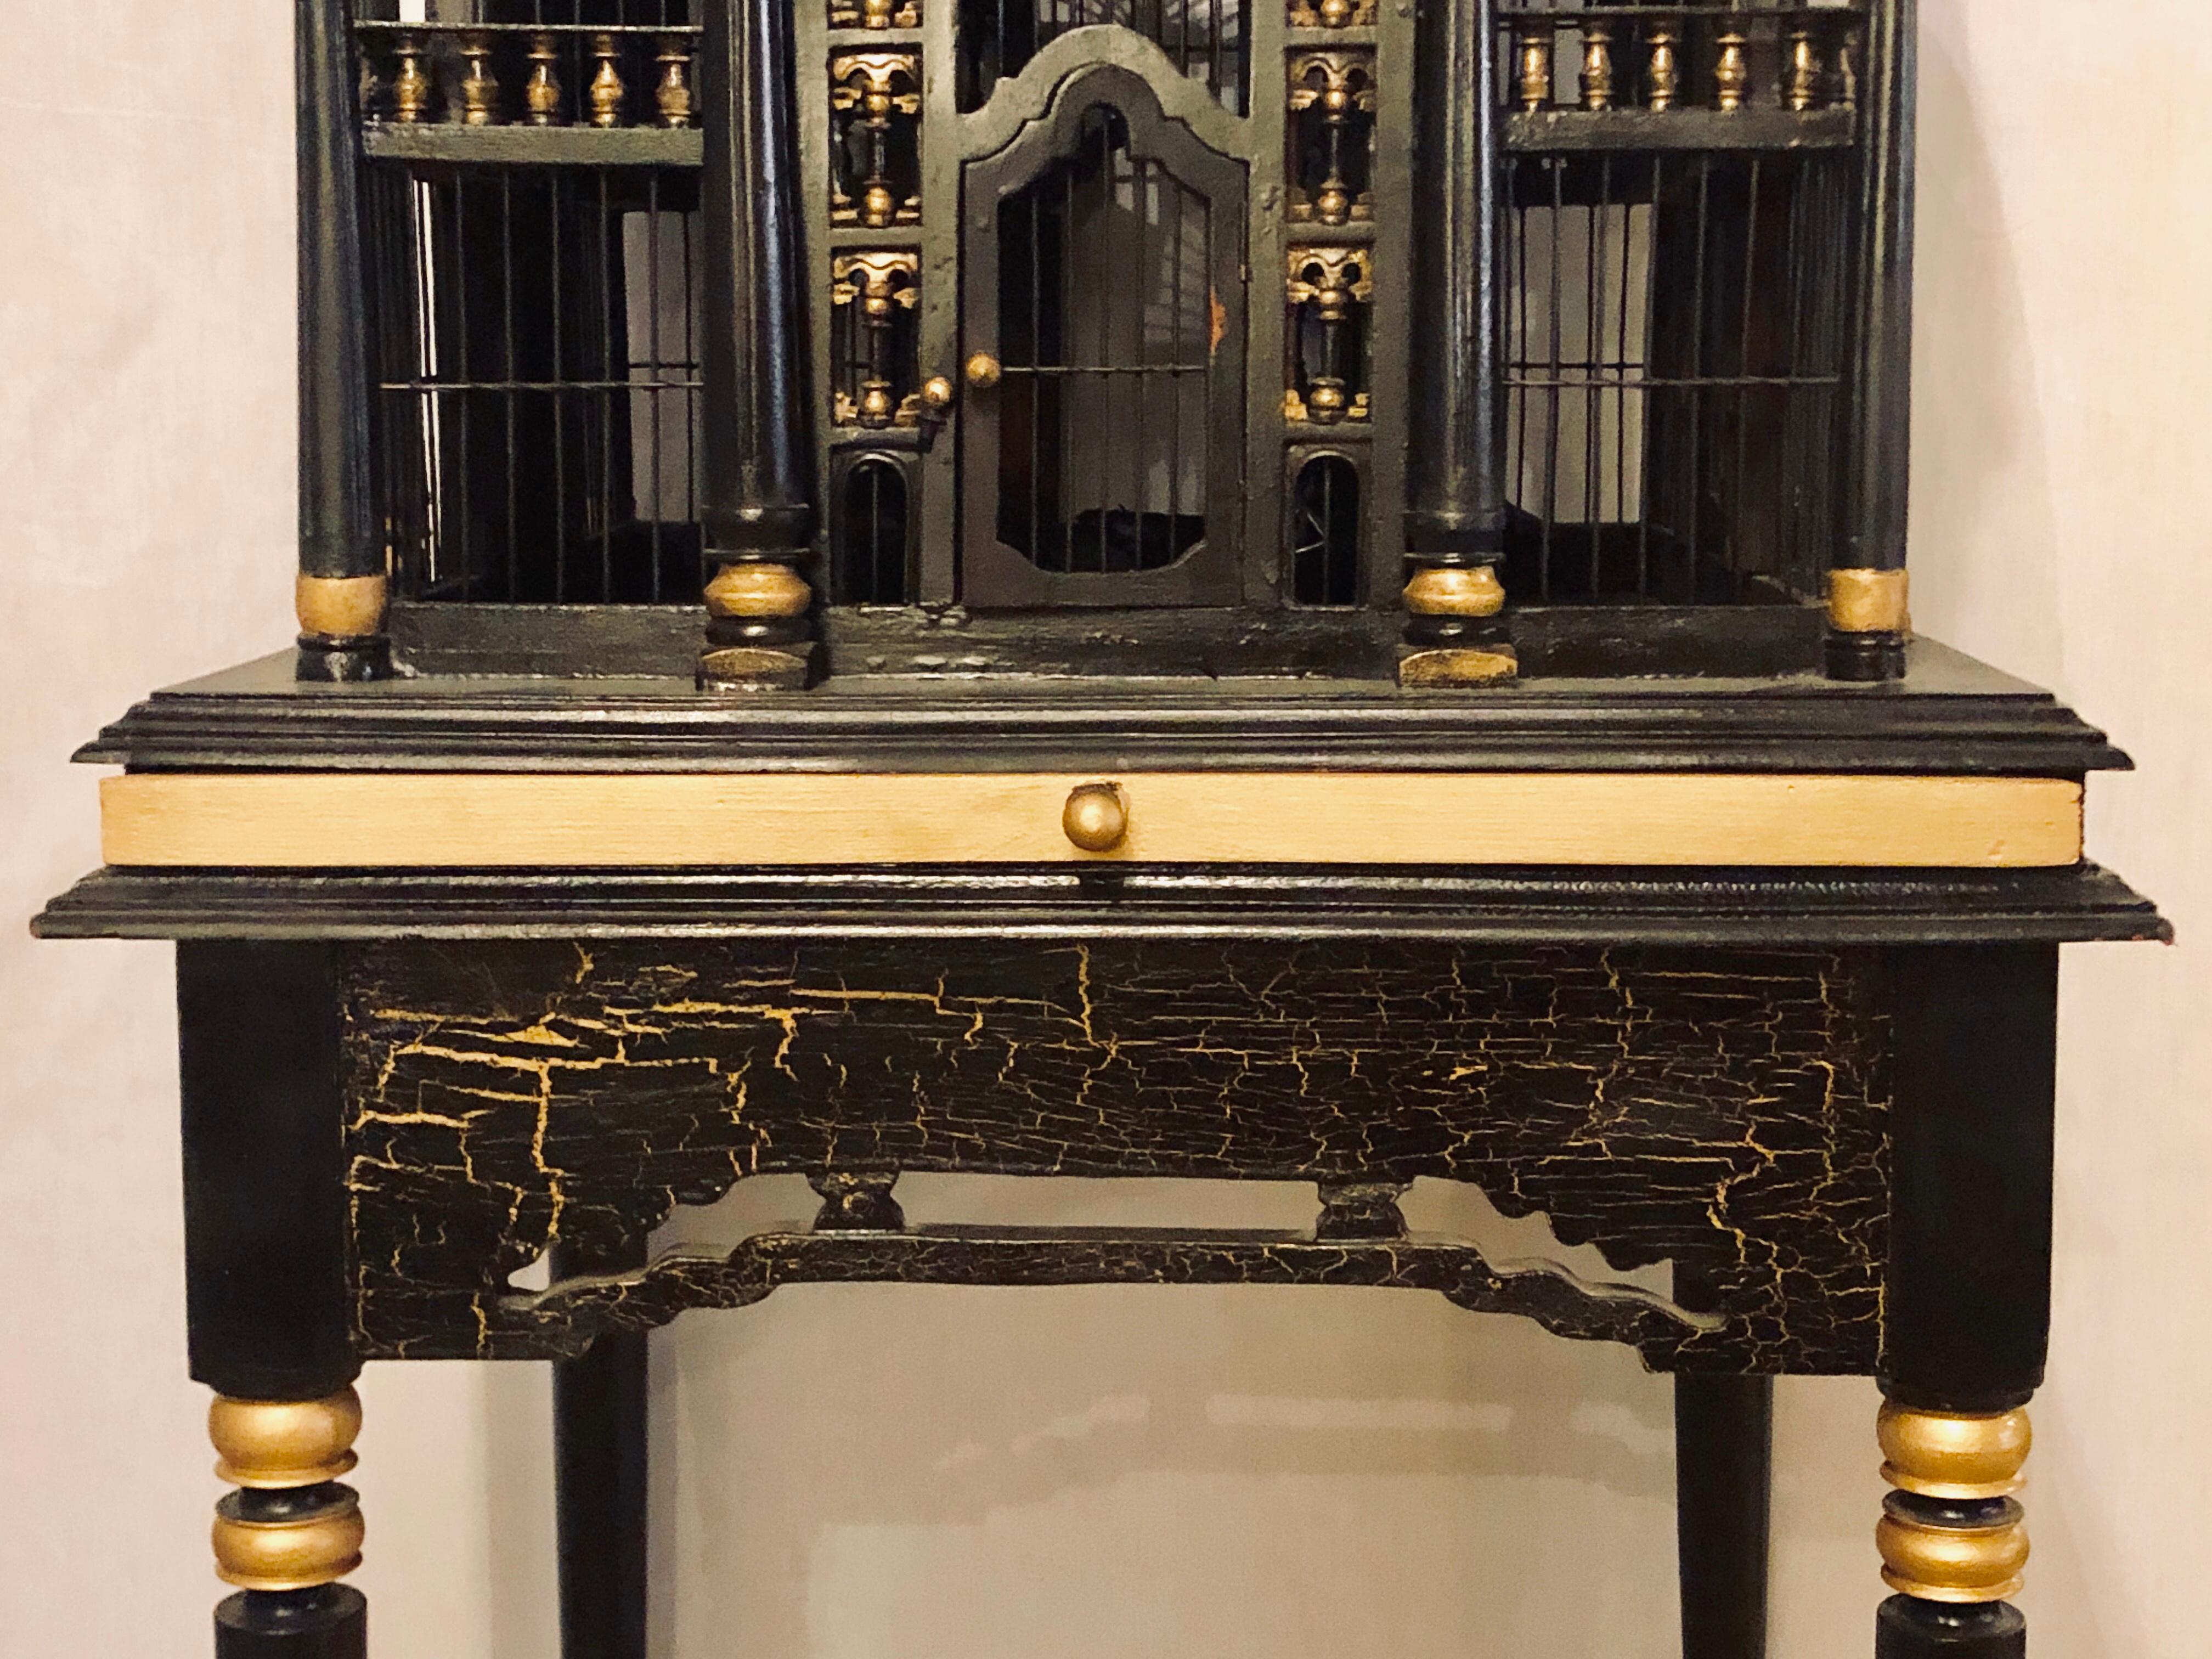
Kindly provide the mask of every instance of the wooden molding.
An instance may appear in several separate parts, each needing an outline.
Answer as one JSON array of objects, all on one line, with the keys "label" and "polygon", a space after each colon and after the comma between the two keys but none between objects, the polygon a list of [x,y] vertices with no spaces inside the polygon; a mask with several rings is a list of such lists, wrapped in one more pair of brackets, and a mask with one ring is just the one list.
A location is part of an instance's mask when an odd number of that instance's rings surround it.
[{"label": "wooden molding", "polygon": [[[1208,773],[1036,774],[135,774],[106,780],[102,790],[104,856],[116,866],[458,869],[1106,862],[2019,868],[2072,866],[2081,855],[2081,787],[2063,779],[1810,775]],[[1098,782],[1118,785],[1127,809],[1127,833],[1109,852],[1085,852],[1062,827],[1071,792]]]}]

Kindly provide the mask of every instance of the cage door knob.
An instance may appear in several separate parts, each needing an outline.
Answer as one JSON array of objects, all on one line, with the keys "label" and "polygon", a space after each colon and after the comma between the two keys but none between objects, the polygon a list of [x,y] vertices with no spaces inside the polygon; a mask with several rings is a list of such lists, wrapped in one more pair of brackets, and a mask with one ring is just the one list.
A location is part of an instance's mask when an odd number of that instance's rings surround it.
[{"label": "cage door knob", "polygon": [[964,368],[965,379],[969,386],[979,390],[986,390],[997,386],[1002,378],[1003,368],[1000,359],[986,352],[977,352],[968,359]]},{"label": "cage door knob", "polygon": [[1070,793],[1063,814],[1062,826],[1071,843],[1083,851],[1097,854],[1109,853],[1121,846],[1127,837],[1129,822],[1127,804],[1121,788],[1117,784],[1103,782],[1081,784]]}]

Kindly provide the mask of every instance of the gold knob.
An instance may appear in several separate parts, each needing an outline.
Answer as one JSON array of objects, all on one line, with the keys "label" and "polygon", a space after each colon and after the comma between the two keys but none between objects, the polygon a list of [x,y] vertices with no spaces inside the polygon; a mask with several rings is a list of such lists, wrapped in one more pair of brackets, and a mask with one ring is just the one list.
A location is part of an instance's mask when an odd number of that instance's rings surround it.
[{"label": "gold knob", "polygon": [[956,392],[951,379],[941,375],[929,378],[921,388],[921,403],[930,410],[940,413],[949,409],[954,402]]},{"label": "gold knob", "polygon": [[1123,843],[1128,830],[1128,811],[1124,793],[1118,785],[1103,782],[1080,785],[1070,793],[1063,814],[1063,829],[1070,842],[1083,851],[1103,854],[1115,850]]},{"label": "gold knob", "polygon": [[965,378],[970,386],[978,389],[988,389],[997,386],[1002,378],[1003,369],[1000,362],[988,353],[977,352],[969,358],[964,367]]}]

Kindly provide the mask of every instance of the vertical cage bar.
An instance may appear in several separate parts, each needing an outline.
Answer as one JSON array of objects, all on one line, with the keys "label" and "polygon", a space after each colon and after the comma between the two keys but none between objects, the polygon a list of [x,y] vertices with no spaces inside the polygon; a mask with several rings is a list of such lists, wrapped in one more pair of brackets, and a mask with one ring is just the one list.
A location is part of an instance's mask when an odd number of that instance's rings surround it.
[{"label": "vertical cage bar", "polygon": [[1559,511],[1559,462],[1563,392],[1561,326],[1564,311],[1562,258],[1565,211],[1564,178],[1566,163],[1561,156],[1547,157],[1546,167],[1551,188],[1547,219],[1548,241],[1546,316],[1547,343],[1546,388],[1542,404],[1544,414],[1544,483],[1540,536],[1540,556],[1548,577],[1552,566]]},{"label": "vertical cage bar", "polygon": [[1580,374],[1583,381],[1583,514],[1589,538],[1587,562],[1590,596],[1595,600],[1603,588],[1601,557],[1603,525],[1601,489],[1601,348],[1607,287],[1602,277],[1605,246],[1600,237],[1611,202],[1611,157],[1600,158],[1600,187],[1596,202],[1587,209],[1584,282],[1587,294]]},{"label": "vertical cage bar", "polygon": [[661,346],[662,267],[660,245],[663,226],[659,173],[648,174],[644,231],[647,270],[646,334],[645,351],[650,389],[647,395],[646,410],[650,459],[649,487],[651,510],[647,518],[651,571],[648,592],[650,603],[662,602],[665,495],[663,406],[665,396]]},{"label": "vertical cage bar", "polygon": [[500,173],[501,190],[501,297],[503,377],[508,384],[501,393],[505,420],[505,473],[506,597],[510,602],[517,598],[520,579],[520,550],[517,522],[519,506],[517,392],[513,384],[518,380],[514,306],[514,229],[513,169],[502,167]]},{"label": "vertical cage bar", "polygon": [[472,320],[469,304],[466,211],[467,179],[461,175],[452,182],[452,234],[456,254],[453,261],[453,378],[461,386],[448,399],[455,429],[451,437],[450,452],[457,459],[452,471],[454,483],[452,538],[459,570],[460,596],[465,601],[472,596],[474,573],[471,557],[470,489],[474,465],[469,428],[471,372],[469,343]]},{"label": "vertical cage bar", "polygon": [[1727,529],[1726,551],[1730,574],[1740,591],[1747,574],[1746,520],[1754,503],[1747,482],[1749,421],[1758,372],[1753,356],[1755,299],[1758,295],[1757,262],[1761,204],[1762,159],[1754,154],[1749,165],[1735,374],[1739,380],[1734,396],[1735,430],[1734,487]]},{"label": "vertical cage bar", "polygon": [[616,292],[610,245],[616,228],[611,210],[607,173],[603,169],[597,173],[598,213],[594,231],[599,283],[593,307],[599,322],[599,387],[592,396],[599,407],[599,450],[598,460],[599,490],[598,532],[600,544],[600,603],[611,603],[615,596],[614,536],[615,508],[615,356],[613,339],[613,313]]},{"label": "vertical cage bar", "polygon": [[1684,531],[1686,594],[1692,602],[1698,592],[1700,568],[1706,392],[1708,323],[1709,261],[1712,233],[1711,202],[1713,156],[1709,151],[1699,153],[1693,255],[1693,278],[1690,313],[1692,325],[1687,430],[1689,459],[1684,482],[1686,508]]},{"label": "vertical cage bar", "polygon": [[344,0],[299,0],[295,12],[296,133],[299,219],[299,576],[295,597],[301,631],[295,672],[302,681],[352,681],[382,678],[391,671],[385,626],[389,587],[383,544],[376,532],[371,502],[368,343],[356,137],[358,77]]},{"label": "vertical cage bar", "polygon": [[1499,246],[1502,147],[1497,85],[1497,24],[1492,0],[1422,0],[1415,18],[1415,147],[1423,174],[1437,182],[1437,196],[1418,217],[1412,244],[1407,507],[1404,532],[1409,572],[1403,600],[1408,613],[1399,671],[1404,684],[1468,684],[1510,679],[1518,667],[1501,617],[1505,598],[1498,568],[1505,551],[1501,361],[1503,303]]},{"label": "vertical cage bar", "polygon": [[569,505],[571,501],[568,463],[568,423],[571,398],[562,385],[567,377],[564,349],[568,313],[564,302],[564,241],[562,209],[564,192],[561,178],[550,175],[546,184],[550,222],[547,258],[551,294],[550,317],[552,385],[544,395],[550,412],[553,458],[552,522],[555,544],[553,597],[555,604],[568,602]]},{"label": "vertical cage bar", "polygon": [[[1653,519],[1663,499],[1652,465],[1655,434],[1662,418],[1660,392],[1648,385],[1642,392],[1642,500],[1637,532],[1637,599],[1648,599],[1650,594],[1650,533]],[[1651,158],[1650,212],[1650,268],[1645,280],[1643,339],[1647,383],[1656,365],[1659,255],[1666,227],[1662,218],[1665,180],[1663,155],[1655,152]]]}]

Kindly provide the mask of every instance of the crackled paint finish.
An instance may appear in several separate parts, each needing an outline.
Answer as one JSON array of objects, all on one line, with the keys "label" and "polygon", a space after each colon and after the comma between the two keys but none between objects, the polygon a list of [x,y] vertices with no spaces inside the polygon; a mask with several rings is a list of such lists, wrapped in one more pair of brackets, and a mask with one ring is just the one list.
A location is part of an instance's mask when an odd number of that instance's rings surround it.
[{"label": "crackled paint finish", "polygon": [[557,1241],[605,1248],[757,1172],[877,1170],[1350,1181],[1437,1176],[1474,1183],[1507,1215],[1543,1214],[1561,1242],[1594,1244],[1620,1268],[1670,1259],[1713,1287],[1721,1327],[1638,1346],[1660,1365],[1796,1372],[1872,1370],[1877,1352],[1886,1202],[1887,1031],[1873,955],[1154,940],[1078,944],[921,941],[388,944],[354,951],[346,973],[349,1135],[357,1336],[369,1357],[542,1356],[571,1345],[504,1281]]},{"label": "crackled paint finish", "polygon": [[1468,1310],[1525,1316],[1562,1337],[1624,1342],[1653,1357],[1668,1357],[1694,1333],[1721,1328],[1720,1316],[1689,1313],[1656,1293],[1634,1285],[1593,1284],[1551,1262],[1493,1266],[1469,1243],[1447,1239],[1324,1240],[1297,1236],[1143,1230],[1116,1234],[1090,1229],[1008,1231],[935,1229],[896,1233],[780,1232],[755,1235],[726,1254],[673,1250],[639,1271],[566,1279],[541,1293],[512,1298],[503,1310],[574,1352],[608,1329],[650,1330],[691,1308],[750,1306],[786,1285],[854,1282],[1054,1286],[1094,1284],[1313,1285],[1432,1291]]}]

